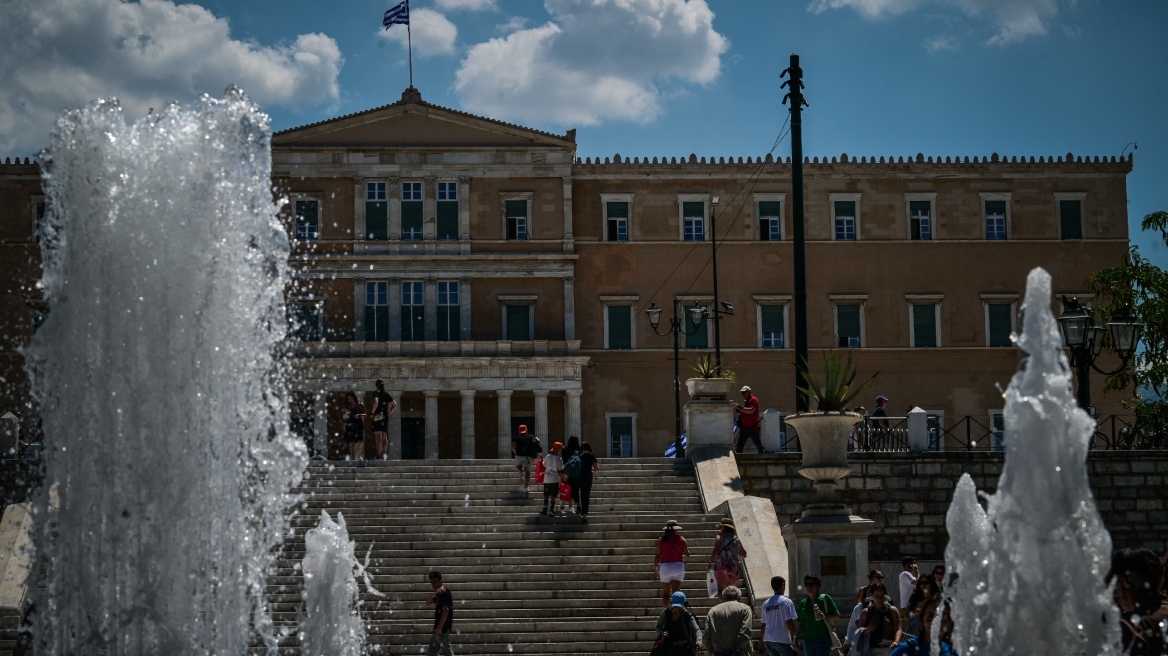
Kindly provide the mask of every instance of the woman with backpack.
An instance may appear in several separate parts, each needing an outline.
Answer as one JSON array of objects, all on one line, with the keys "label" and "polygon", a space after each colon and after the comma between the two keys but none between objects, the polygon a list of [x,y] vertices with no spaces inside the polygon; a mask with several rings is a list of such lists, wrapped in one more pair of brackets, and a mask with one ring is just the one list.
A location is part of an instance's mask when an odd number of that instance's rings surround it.
[{"label": "woman with backpack", "polygon": [[564,469],[571,492],[571,512],[580,514],[580,482],[583,466],[580,454],[579,438],[575,436],[570,436],[561,456],[564,461]]},{"label": "woman with backpack", "polygon": [[723,517],[721,521],[714,527],[720,531],[716,539],[707,567],[706,572],[714,568],[718,591],[717,599],[721,599],[721,593],[727,586],[736,584],[741,577],[742,571],[741,559],[746,557],[747,553],[737,535],[733,520],[729,517]]},{"label": "woman with backpack", "polygon": [[588,518],[594,473],[599,473],[600,469],[597,458],[593,455],[591,445],[587,442],[583,442],[580,448],[581,450],[577,457],[581,460],[581,473],[578,480],[580,506],[579,510],[582,523],[588,524]]},{"label": "woman with backpack", "polygon": [[657,539],[654,572],[661,582],[662,588],[662,599],[665,607],[669,608],[671,596],[679,591],[684,580],[685,566],[685,559],[690,555],[686,541],[679,533],[683,529],[676,520],[667,520],[666,525],[663,529],[663,534]]},{"label": "woman with backpack", "polygon": [[672,594],[658,620],[656,627],[657,639],[650,656],[696,656],[697,646],[702,644],[702,634],[696,619],[686,608],[686,595],[679,591]]}]

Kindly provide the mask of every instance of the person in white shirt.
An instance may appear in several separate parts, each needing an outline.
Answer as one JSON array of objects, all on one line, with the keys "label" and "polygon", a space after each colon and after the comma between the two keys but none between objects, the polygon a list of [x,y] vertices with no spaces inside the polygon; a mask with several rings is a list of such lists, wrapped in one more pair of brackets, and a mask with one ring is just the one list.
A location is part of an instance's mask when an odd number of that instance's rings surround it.
[{"label": "person in white shirt", "polygon": [[762,603],[762,633],[758,651],[769,656],[792,656],[798,648],[793,646],[796,629],[795,622],[797,615],[794,604],[785,594],[785,579],[779,575],[771,578],[771,584],[774,595]]},{"label": "person in white shirt", "polygon": [[559,485],[561,480],[568,480],[563,472],[564,464],[560,455],[564,445],[560,442],[555,442],[551,447],[548,454],[544,458],[543,463],[545,468],[544,483],[543,487],[544,505],[541,511],[541,515],[555,516],[555,505],[559,495]]},{"label": "person in white shirt", "polygon": [[911,556],[906,556],[902,558],[902,564],[903,570],[898,579],[900,597],[899,595],[898,601],[900,609],[906,607],[915,587],[919,572],[915,559]]}]

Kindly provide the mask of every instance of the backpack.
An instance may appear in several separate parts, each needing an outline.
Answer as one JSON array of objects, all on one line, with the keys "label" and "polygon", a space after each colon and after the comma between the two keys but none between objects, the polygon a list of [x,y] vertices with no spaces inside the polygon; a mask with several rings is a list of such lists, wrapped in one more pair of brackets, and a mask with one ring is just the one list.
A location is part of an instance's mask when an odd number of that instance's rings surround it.
[{"label": "backpack", "polygon": [[582,461],[578,455],[572,455],[564,466],[564,470],[567,476],[572,478],[579,477],[582,472]]}]

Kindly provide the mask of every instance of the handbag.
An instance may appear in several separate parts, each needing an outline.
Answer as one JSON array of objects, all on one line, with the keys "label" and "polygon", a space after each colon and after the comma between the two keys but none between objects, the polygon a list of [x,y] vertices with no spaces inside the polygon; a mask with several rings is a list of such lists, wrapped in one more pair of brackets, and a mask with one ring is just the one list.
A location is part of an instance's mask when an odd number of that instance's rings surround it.
[{"label": "handbag", "polygon": [[546,468],[543,463],[542,459],[538,459],[536,463],[536,478],[535,480],[536,484],[544,484]]},{"label": "handbag", "polygon": [[378,422],[384,421],[385,419],[385,415],[381,413],[378,413],[373,416],[373,421]]},{"label": "handbag", "polygon": [[565,502],[570,502],[572,499],[571,491],[571,487],[567,483],[561,482],[559,486],[559,500]]}]

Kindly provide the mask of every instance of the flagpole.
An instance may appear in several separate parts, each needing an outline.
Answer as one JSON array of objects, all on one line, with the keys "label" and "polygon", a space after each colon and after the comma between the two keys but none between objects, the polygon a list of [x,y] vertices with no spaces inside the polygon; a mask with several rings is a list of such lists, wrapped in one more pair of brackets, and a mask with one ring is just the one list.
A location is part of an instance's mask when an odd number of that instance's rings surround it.
[{"label": "flagpole", "polygon": [[[409,70],[410,88],[414,87],[413,83],[412,68],[412,35],[409,22],[407,22],[408,55],[409,59]],[[407,13],[408,11],[408,0],[406,0]]]}]

